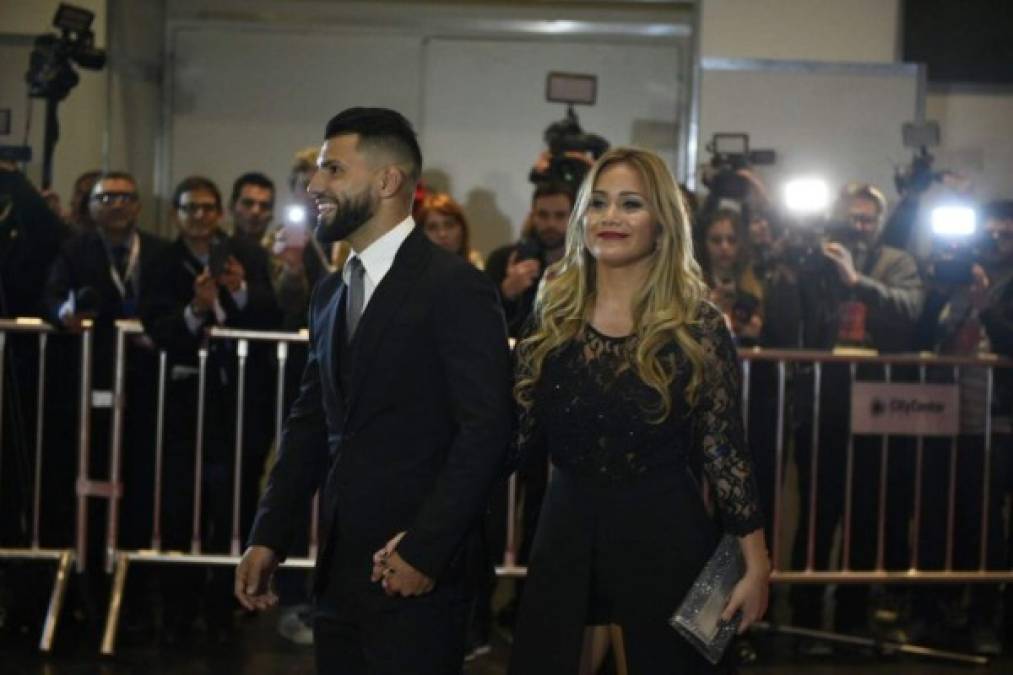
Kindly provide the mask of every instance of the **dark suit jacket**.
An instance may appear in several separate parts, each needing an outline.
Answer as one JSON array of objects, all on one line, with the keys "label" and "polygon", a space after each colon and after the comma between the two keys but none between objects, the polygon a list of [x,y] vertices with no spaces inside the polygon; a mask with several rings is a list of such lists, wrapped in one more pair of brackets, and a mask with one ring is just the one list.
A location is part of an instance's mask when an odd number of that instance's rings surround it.
[{"label": "dark suit jacket", "polygon": [[437,581],[436,596],[462,578],[461,552],[468,537],[476,535],[491,486],[502,470],[510,434],[512,410],[509,358],[504,322],[497,295],[487,278],[464,260],[431,244],[418,226],[400,248],[391,267],[367,305],[350,348],[355,352],[350,391],[341,391],[335,340],[342,339],[345,285],[337,272],[318,284],[309,308],[310,348],[301,391],[287,421],[280,450],[249,541],[286,554],[296,518],[322,483],[320,546],[317,563],[316,592],[320,594],[329,582],[384,602],[381,589],[369,582],[372,554],[400,531],[408,531],[397,550],[408,563]]},{"label": "dark suit jacket", "polygon": [[63,242],[70,234],[70,230],[48,206],[42,196],[20,172],[0,169],[0,317],[38,316],[44,311],[41,300],[47,273]]},{"label": "dark suit jacket", "polygon": [[[195,364],[203,335],[191,333],[184,319],[184,310],[193,298],[193,281],[204,266],[191,253],[182,239],[178,238],[152,263],[152,281],[141,286],[140,313],[145,330],[160,348],[167,350],[173,363]],[[278,326],[281,318],[270,281],[267,253],[259,247],[232,236],[226,240],[229,250],[244,268],[247,287],[247,302],[242,309],[238,308],[229,292],[221,287],[219,291],[219,301],[226,314],[225,326],[236,328],[272,330]],[[212,325],[213,319],[209,317],[206,325]]]},{"label": "dark suit jacket", "polygon": [[[84,232],[67,241],[50,269],[44,293],[46,319],[56,325],[60,325],[59,311],[71,292],[76,293],[87,287],[94,289],[100,301],[94,329],[94,342],[95,386],[101,389],[110,385],[115,348],[115,320],[122,318],[137,318],[136,310],[124,312],[121,295],[110,274],[110,262],[99,232]],[[140,249],[136,292],[151,282],[154,261],[162,255],[168,245],[163,239],[140,231]]]}]

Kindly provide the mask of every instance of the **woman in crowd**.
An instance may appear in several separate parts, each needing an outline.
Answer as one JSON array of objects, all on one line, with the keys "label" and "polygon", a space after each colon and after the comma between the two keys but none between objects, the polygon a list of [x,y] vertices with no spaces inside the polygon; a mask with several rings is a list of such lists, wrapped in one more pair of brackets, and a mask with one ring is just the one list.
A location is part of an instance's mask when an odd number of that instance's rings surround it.
[{"label": "woman in crowd", "polygon": [[739,214],[729,209],[719,209],[703,224],[701,255],[701,265],[706,283],[711,289],[710,298],[720,309],[739,344],[756,344],[763,328],[763,319],[760,306],[762,298],[762,288],[754,273],[748,254],[748,239],[744,234]]},{"label": "woman in crowd", "polygon": [[[663,160],[649,151],[617,147],[598,160],[584,181],[568,229],[565,254],[540,291],[529,335],[518,344],[516,395],[520,405],[519,452],[546,452],[554,465],[538,527],[516,629],[511,674],[577,673],[588,625],[611,625],[621,631],[630,673],[703,673],[715,671],[667,622],[715,548],[721,530],[738,535],[747,570],[724,610],[725,619],[742,610],[741,631],[764,614],[767,601],[769,567],[759,505],[742,431],[736,352],[720,312],[706,301],[707,290],[693,256],[689,222],[675,182]],[[710,517],[689,466],[701,464],[715,498],[721,526]]]},{"label": "woman in crowd", "polygon": [[424,199],[417,211],[417,223],[422,226],[429,239],[443,248],[464,258],[480,269],[484,267],[481,254],[470,247],[470,228],[462,208],[448,193],[430,193]]}]

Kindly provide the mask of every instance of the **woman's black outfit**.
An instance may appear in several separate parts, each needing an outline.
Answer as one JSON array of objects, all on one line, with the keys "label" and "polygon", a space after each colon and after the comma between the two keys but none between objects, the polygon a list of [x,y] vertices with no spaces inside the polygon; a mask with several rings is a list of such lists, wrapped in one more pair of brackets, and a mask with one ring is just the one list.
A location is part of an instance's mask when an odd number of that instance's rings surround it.
[{"label": "woman's black outfit", "polygon": [[[607,337],[587,325],[581,335],[546,357],[530,409],[521,411],[519,442],[521,454],[547,452],[552,464],[552,474],[540,518],[516,629],[510,674],[524,675],[577,673],[585,624],[615,623],[622,627],[630,673],[717,673],[667,622],[714,549],[721,530],[742,536],[762,527],[763,521],[742,430],[739,371],[734,347],[722,317],[715,307],[705,303],[693,332],[708,358],[695,407],[690,407],[685,396],[691,364],[673,339],[660,353],[663,362],[675,364],[670,413],[658,424],[661,399],[635,372],[635,356],[639,337]],[[693,469],[702,468],[716,503],[720,525],[708,515]]]}]

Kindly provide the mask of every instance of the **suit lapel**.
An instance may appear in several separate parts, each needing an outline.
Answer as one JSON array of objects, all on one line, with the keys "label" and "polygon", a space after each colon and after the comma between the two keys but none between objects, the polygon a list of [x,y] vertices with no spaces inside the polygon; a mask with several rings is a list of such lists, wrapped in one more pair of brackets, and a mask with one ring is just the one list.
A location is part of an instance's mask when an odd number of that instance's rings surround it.
[{"label": "suit lapel", "polygon": [[322,378],[329,390],[327,394],[340,403],[343,399],[341,380],[338,361],[340,357],[339,351],[336,346],[336,340],[343,339],[343,325],[341,308],[346,287],[343,281],[340,280],[330,300],[316,318],[318,335],[320,336],[318,356],[321,362]]},{"label": "suit lapel", "polygon": [[351,398],[346,417],[352,416],[362,395],[363,387],[369,374],[375,371],[374,364],[381,339],[389,323],[397,314],[409,292],[413,288],[415,279],[426,264],[431,253],[426,245],[427,241],[421,227],[416,227],[398,250],[390,269],[374,292],[367,305],[353,339],[352,345],[355,355],[353,367]]}]

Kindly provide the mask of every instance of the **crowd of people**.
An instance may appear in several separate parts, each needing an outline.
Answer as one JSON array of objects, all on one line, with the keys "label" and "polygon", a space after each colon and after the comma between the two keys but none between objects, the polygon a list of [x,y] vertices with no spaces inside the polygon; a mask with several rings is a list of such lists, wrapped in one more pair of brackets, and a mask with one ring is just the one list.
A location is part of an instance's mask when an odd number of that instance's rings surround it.
[{"label": "crowd of people", "polygon": [[[1013,200],[981,205],[982,229],[966,279],[945,278],[935,270],[941,259],[916,260],[896,234],[886,238],[887,200],[875,185],[845,185],[819,238],[800,231],[755,189],[747,199],[708,203],[691,216],[694,260],[678,258],[691,244],[664,218],[655,245],[673,270],[691,270],[707,285],[668,299],[661,264],[643,272],[657,292],[641,299],[622,296],[623,278],[603,281],[599,295],[552,296],[570,287],[552,280],[586,275],[583,240],[567,239],[575,207],[597,229],[610,213],[686,212],[687,197],[642,186],[667,175],[635,151],[623,151],[596,165],[578,203],[577,185],[549,182],[537,184],[518,239],[483,256],[473,247],[473,225],[453,196],[420,188],[413,196],[412,222],[436,245],[483,272],[496,290],[510,337],[521,338],[529,375],[517,387],[522,409],[520,562],[579,560],[583,575],[545,563],[494,619],[492,561],[503,558],[506,486],[500,481],[488,508],[485,538],[476,544],[486,562],[469,615],[469,653],[486,652],[497,620],[511,628],[520,615],[518,672],[537,672],[534,664],[560,643],[558,667],[569,668],[585,637],[571,626],[609,624],[617,615],[650,613],[620,604],[658,589],[630,587],[629,577],[657,581],[634,546],[603,561],[591,557],[603,530],[614,541],[648,535],[628,524],[700,531],[707,516],[688,507],[674,521],[648,503],[622,511],[622,497],[592,480],[594,475],[656,472],[658,495],[669,495],[670,465],[694,462],[659,450],[690,446],[695,433],[709,438],[700,470],[718,484],[717,501],[725,529],[745,536],[759,527],[772,540],[776,407],[774,366],[756,363],[750,380],[748,430],[727,429],[729,388],[687,380],[688,400],[667,400],[667,410],[705,402],[708,429],[646,424],[626,453],[594,454],[582,449],[619,442],[651,387],[626,381],[624,354],[638,350],[627,315],[611,313],[606,288],[641,312],[653,301],[715,308],[692,336],[684,337],[688,361],[678,371],[697,372],[693,346],[732,357],[720,335],[730,334],[738,348],[870,348],[884,354],[919,351],[965,356],[1013,352]],[[306,327],[315,288],[335,272],[347,278],[348,244],[319,241],[303,223],[277,221],[277,186],[262,172],[245,173],[234,181],[227,203],[215,182],[197,175],[180,180],[171,197],[172,242],[145,232],[137,181],[125,172],[90,172],[80,177],[64,214],[12,165],[0,165],[0,190],[9,197],[0,216],[2,316],[39,316],[70,334],[93,321],[95,389],[111,388],[117,319],[140,319],[145,330],[128,344],[122,547],[146,548],[151,540],[156,353],[169,356],[164,468],[163,549],[188,550],[193,540],[194,454],[199,350],[206,347],[206,410],[217,423],[204,426],[200,541],[203,552],[227,552],[233,535],[245,540],[253,524],[263,480],[274,459],[274,378],[285,377],[286,409],[296,398],[307,351],[296,351],[287,373],[276,373],[272,352],[254,347],[248,357],[243,425],[241,533],[232,533],[232,489],[237,391],[236,345],[204,338],[209,326],[292,331]],[[955,569],[974,569],[980,538],[988,537],[988,568],[1008,568],[1002,504],[1009,490],[1013,372],[998,369],[990,409],[986,409],[984,369],[965,368],[960,371],[961,416]],[[793,569],[805,568],[812,547],[815,569],[833,569],[833,538],[844,514],[850,377],[847,365],[823,367],[820,397],[836,402],[819,416],[819,469],[813,480],[813,369],[802,364],[790,372],[787,424],[798,480],[798,523],[808,523],[811,489],[819,493],[814,546],[801,525],[793,543]],[[833,629],[847,633],[869,632],[876,608],[902,606],[913,620],[893,625],[913,640],[941,638],[926,632],[934,626],[952,626],[962,606],[977,652],[998,653],[1001,602],[995,588],[981,585],[940,594],[919,586],[871,598],[869,585],[842,585],[835,593]],[[235,629],[231,569],[167,566],[141,578],[141,593],[157,591],[162,639],[175,644],[202,622],[212,639],[228,643]],[[923,499],[921,513],[913,513],[914,440],[895,436],[890,444],[886,567],[908,569],[912,520],[922,523],[917,551],[921,569],[941,569],[945,563],[945,502]],[[849,569],[874,568],[881,438],[856,437]],[[1,534],[5,545],[26,541],[24,470],[3,472]],[[317,148],[297,153],[290,177],[291,199],[314,218],[319,200]],[[279,581],[283,602],[295,608],[283,621],[285,635],[309,643],[306,579],[295,575]],[[824,588],[800,584],[789,593],[794,624],[822,628]],[[980,533],[985,417],[994,436],[989,531]],[[4,466],[18,466],[25,424],[4,410]],[[653,652],[651,628],[632,627],[632,660],[690,659],[689,655]],[[546,434],[557,441],[553,463],[578,476],[547,500]],[[756,488],[724,453],[738,433],[747,434]],[[928,447],[923,489],[942,490],[948,477],[946,462]],[[67,508],[47,507],[45,539],[64,544]],[[603,429],[583,418],[628,405],[621,429]],[[104,472],[107,425],[95,424],[93,472]],[[29,395],[35,385],[28,357],[7,372]],[[53,489],[67,489],[73,471],[52,461]],[[687,565],[684,552],[657,549],[674,566]],[[305,551],[309,534],[304,526],[287,552]],[[882,368],[862,367],[858,379],[883,379]],[[896,368],[893,381],[917,381],[918,373]],[[559,398],[551,386],[565,381],[574,398]],[[948,369],[928,373],[933,381],[951,381]],[[604,387],[617,393],[613,402],[595,399]],[[599,513],[588,494],[616,508]],[[586,310],[595,312],[584,330],[575,332]],[[712,381],[729,387],[736,377],[728,373]],[[53,438],[51,453],[73,452]],[[127,609],[142,614],[151,606],[139,601]],[[707,558],[705,547],[693,553],[694,563]],[[607,260],[608,245],[592,255]]]}]

